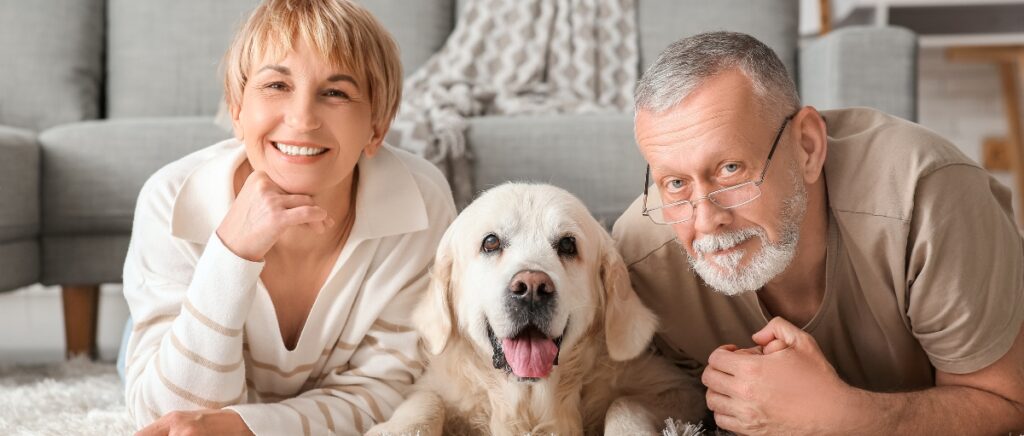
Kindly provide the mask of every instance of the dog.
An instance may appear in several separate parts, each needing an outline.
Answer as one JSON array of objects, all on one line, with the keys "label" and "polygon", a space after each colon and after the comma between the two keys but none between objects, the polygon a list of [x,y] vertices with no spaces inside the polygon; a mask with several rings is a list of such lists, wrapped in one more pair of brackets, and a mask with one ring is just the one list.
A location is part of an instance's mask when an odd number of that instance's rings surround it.
[{"label": "dog", "polygon": [[544,184],[507,183],[487,191],[463,211],[445,232],[437,251],[430,284],[422,303],[414,310],[413,323],[422,337],[421,345],[430,355],[428,368],[390,420],[371,429],[367,434],[472,435],[502,435],[659,434],[665,419],[699,420],[704,414],[704,394],[697,380],[689,378],[667,361],[650,353],[649,343],[658,325],[655,315],[643,305],[631,286],[626,268],[609,234],[589,213],[583,203],[565,190]]}]

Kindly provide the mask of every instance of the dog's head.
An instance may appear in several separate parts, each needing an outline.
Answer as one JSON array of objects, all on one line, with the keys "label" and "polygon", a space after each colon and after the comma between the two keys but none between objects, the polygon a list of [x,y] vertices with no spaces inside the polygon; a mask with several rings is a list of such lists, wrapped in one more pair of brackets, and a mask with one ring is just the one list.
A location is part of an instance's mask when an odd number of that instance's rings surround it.
[{"label": "dog's head", "polygon": [[629,360],[645,349],[656,327],[656,317],[640,301],[631,286],[626,268],[609,235],[593,218],[582,203],[566,191],[549,185],[510,183],[491,189],[466,208],[455,220],[443,237],[437,252],[430,288],[424,304],[417,309],[415,323],[431,353],[440,354],[454,333],[469,341],[482,356],[490,356],[495,368],[511,372],[521,380],[528,381],[548,377],[563,350],[571,350],[598,326],[603,326],[609,355],[616,360]]}]

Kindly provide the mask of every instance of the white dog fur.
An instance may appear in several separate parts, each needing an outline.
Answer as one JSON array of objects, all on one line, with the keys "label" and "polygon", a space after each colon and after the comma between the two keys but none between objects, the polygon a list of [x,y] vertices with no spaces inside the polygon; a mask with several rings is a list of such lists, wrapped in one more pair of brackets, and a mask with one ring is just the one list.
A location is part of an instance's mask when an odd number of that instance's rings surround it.
[{"label": "white dog fur", "polygon": [[[627,270],[608,233],[594,220],[582,203],[568,192],[549,185],[509,183],[488,191],[463,211],[445,233],[437,252],[429,291],[412,318],[431,357],[427,370],[389,421],[371,429],[368,434],[472,435],[577,434],[657,434],[667,418],[696,421],[704,415],[704,397],[698,383],[661,358],[650,354],[648,346],[657,326],[656,316],[642,304],[630,284]],[[489,326],[497,339],[515,335],[517,327],[507,303],[513,276],[524,270],[545,272],[554,286],[554,298],[545,332],[551,339],[564,331],[554,368],[546,378],[522,378],[494,366],[492,359],[496,354],[487,331]],[[492,233],[502,241],[500,251],[484,253],[483,240]],[[557,249],[563,238],[575,238],[576,256],[566,256]]]}]

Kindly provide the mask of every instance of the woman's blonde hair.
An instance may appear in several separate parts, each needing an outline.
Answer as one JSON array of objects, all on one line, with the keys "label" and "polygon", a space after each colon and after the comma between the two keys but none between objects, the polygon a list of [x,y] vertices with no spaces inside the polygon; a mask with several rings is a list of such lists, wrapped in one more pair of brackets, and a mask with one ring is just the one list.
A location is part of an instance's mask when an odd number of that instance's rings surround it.
[{"label": "woman's blonde hair", "polygon": [[267,56],[273,59],[283,59],[292,49],[295,41],[302,40],[334,66],[352,71],[356,79],[368,94],[373,125],[386,131],[397,111],[401,97],[402,71],[397,45],[389,33],[370,12],[349,0],[266,0],[255,9],[232,42],[223,61],[225,99],[229,108],[237,108],[241,105],[243,91],[256,62]]}]

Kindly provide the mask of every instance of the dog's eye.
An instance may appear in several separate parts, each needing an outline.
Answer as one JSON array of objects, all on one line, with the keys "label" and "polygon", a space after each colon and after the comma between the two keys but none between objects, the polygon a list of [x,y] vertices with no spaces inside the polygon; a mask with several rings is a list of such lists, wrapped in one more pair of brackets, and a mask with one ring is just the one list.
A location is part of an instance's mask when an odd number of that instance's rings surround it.
[{"label": "dog's eye", "polygon": [[501,247],[501,241],[496,235],[492,234],[488,234],[483,240],[481,247],[481,250],[485,253],[490,253],[499,250]]},{"label": "dog's eye", "polygon": [[565,236],[558,241],[556,248],[560,256],[565,256],[569,257],[574,256],[577,254],[576,240],[575,237],[569,236]]}]

